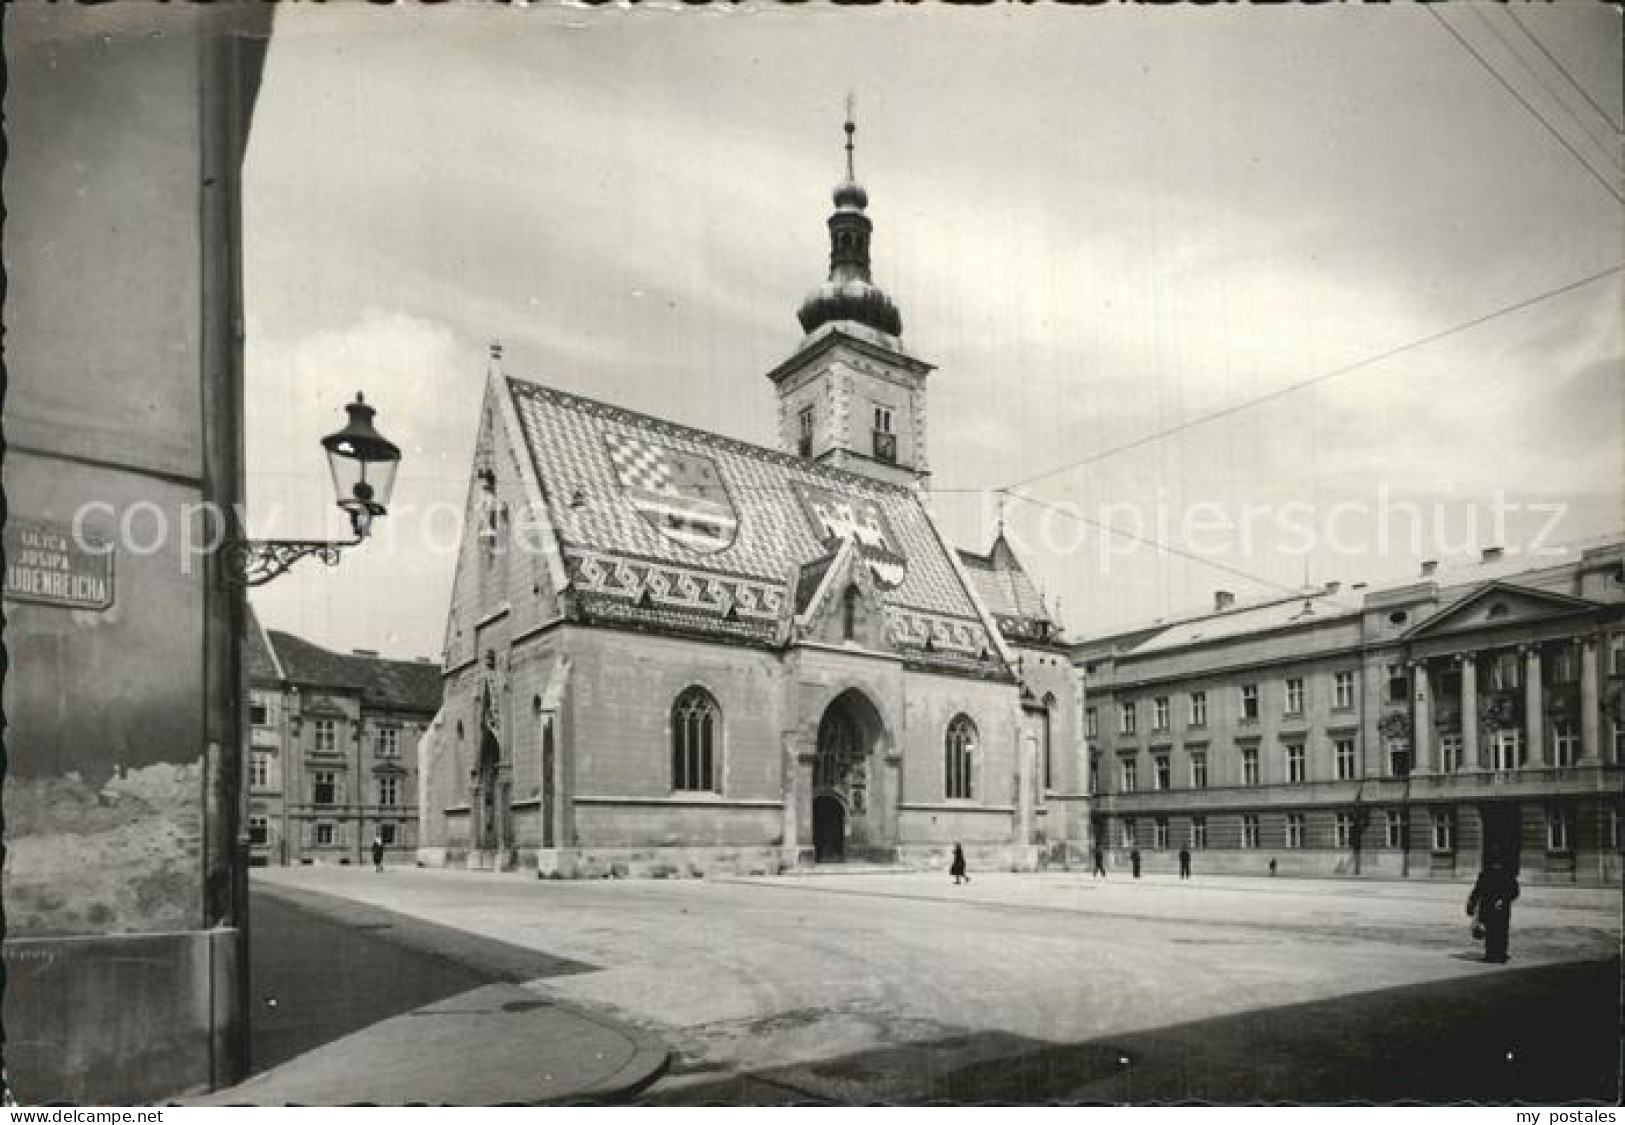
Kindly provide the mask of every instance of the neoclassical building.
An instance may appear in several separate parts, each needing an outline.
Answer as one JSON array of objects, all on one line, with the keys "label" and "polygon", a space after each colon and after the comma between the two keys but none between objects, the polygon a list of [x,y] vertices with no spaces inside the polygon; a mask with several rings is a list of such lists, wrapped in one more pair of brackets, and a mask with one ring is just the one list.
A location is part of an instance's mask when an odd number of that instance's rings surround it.
[{"label": "neoclassical building", "polygon": [[780,447],[761,448],[493,371],[485,395],[444,649],[444,708],[420,747],[420,862],[576,874],[759,871],[844,859],[942,861],[957,841],[978,865],[1025,869],[1088,831],[1077,679],[1044,603],[1003,537],[984,556],[953,550],[921,500],[927,465],[927,387],[933,368],[904,347],[899,310],[871,278],[867,193],[851,177],[848,124],[848,177],[834,190],[829,277],[800,307],[801,344],[767,376],[779,399]]},{"label": "neoclassical building", "polygon": [[1415,580],[1381,588],[1337,586],[1246,605],[1221,592],[1210,612],[1082,642],[1072,652],[1087,681],[1086,736],[1095,776],[1095,831],[1120,862],[1136,847],[1149,867],[1173,866],[1178,849],[1191,849],[1197,870],[1262,873],[1343,874],[1401,877],[1471,877],[1492,854],[1509,859],[1529,881],[1609,883],[1620,880],[1621,761],[1625,753],[1625,544],[1613,543],[1537,567],[1492,548],[1473,566],[1451,570],[1427,562]]}]

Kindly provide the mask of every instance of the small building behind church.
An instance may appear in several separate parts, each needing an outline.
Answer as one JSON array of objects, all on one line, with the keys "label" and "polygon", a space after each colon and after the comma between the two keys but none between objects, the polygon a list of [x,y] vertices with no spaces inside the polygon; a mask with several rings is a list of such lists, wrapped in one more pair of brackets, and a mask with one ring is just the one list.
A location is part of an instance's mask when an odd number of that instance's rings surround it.
[{"label": "small building behind church", "polygon": [[486,868],[532,867],[559,876],[768,872],[815,861],[942,862],[959,842],[974,866],[1025,869],[1084,844],[1089,825],[1078,678],[1051,613],[1002,535],[986,555],[956,552],[926,509],[928,364],[904,347],[900,312],[871,278],[868,199],[849,170],[834,192],[829,279],[800,307],[801,345],[768,375],[780,403],[780,448],[761,448],[493,371],[485,394],[445,643],[443,710],[420,745],[420,862]]}]

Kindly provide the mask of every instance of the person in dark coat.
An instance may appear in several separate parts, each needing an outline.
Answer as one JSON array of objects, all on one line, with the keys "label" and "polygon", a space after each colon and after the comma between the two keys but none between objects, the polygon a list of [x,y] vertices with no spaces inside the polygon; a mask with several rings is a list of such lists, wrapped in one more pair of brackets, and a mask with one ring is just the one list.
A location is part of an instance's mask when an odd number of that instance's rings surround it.
[{"label": "person in dark coat", "polygon": [[1104,863],[1104,851],[1101,846],[1096,845],[1093,850],[1093,876],[1106,877],[1107,873]]},{"label": "person in dark coat", "polygon": [[1188,849],[1183,848],[1178,852],[1179,870],[1179,877],[1182,879],[1189,879],[1191,872],[1191,855]]},{"label": "person in dark coat", "polygon": [[956,885],[962,882],[968,883],[970,878],[967,872],[966,861],[961,847],[957,842],[954,846],[950,871]]},{"label": "person in dark coat", "polygon": [[382,872],[385,852],[385,846],[380,832],[375,834],[371,847],[371,854],[376,872]]},{"label": "person in dark coat", "polygon": [[1141,857],[1140,853],[1136,847],[1135,849],[1131,850],[1130,857],[1132,872],[1132,876],[1136,879],[1140,877]]},{"label": "person in dark coat", "polygon": [[1480,873],[1467,901],[1466,912],[1476,916],[1484,931],[1485,949],[1485,961],[1491,963],[1504,963],[1508,961],[1508,950],[1511,903],[1519,897],[1519,886],[1516,877],[1504,860],[1493,857]]}]

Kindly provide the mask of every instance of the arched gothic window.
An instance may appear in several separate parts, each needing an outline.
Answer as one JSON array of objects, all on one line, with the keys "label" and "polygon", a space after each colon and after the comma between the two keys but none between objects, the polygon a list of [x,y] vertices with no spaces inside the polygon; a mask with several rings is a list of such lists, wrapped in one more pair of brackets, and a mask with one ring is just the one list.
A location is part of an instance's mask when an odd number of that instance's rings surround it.
[{"label": "arched gothic window", "polygon": [[973,758],[977,743],[977,732],[974,724],[967,716],[960,714],[949,723],[945,739],[945,797],[949,799],[971,799],[974,793]]},{"label": "arched gothic window", "polygon": [[687,689],[678,696],[672,711],[672,786],[674,790],[695,791],[714,791],[716,749],[721,735],[721,712],[713,697],[703,688],[696,686]]},{"label": "arched gothic window", "polygon": [[850,584],[843,595],[843,640],[854,640],[856,635],[857,612],[860,595],[858,587]]},{"label": "arched gothic window", "polygon": [[1039,722],[1039,739],[1040,769],[1043,789],[1047,791],[1054,789],[1054,780],[1052,760],[1052,728],[1057,700],[1053,693],[1046,693],[1043,702],[1043,709]]}]

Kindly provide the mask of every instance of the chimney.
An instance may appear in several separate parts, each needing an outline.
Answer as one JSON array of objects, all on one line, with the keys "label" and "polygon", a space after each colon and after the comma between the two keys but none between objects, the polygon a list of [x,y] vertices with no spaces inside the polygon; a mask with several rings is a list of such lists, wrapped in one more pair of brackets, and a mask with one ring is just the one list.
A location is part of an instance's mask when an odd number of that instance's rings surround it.
[{"label": "chimney", "polygon": [[352,650],[353,655],[371,658],[377,658],[379,654],[378,650],[364,649],[357,648]]},{"label": "chimney", "polygon": [[1438,567],[1438,560],[1429,559],[1425,560],[1421,563],[1421,576],[1425,578],[1434,576]]},{"label": "chimney", "polygon": [[1233,592],[1224,590],[1216,590],[1214,594],[1214,612],[1223,612],[1233,607],[1235,602],[1235,596]]},{"label": "chimney", "polygon": [[1325,582],[1324,593],[1329,596],[1334,596],[1340,592],[1342,584],[1339,580]]},{"label": "chimney", "polygon": [[1364,582],[1356,582],[1351,587],[1351,591],[1362,591],[1368,588],[1368,583]]},{"label": "chimney", "polygon": [[1504,554],[1504,548],[1500,546],[1483,548],[1481,555],[1481,562],[1486,563],[1500,562]]}]

